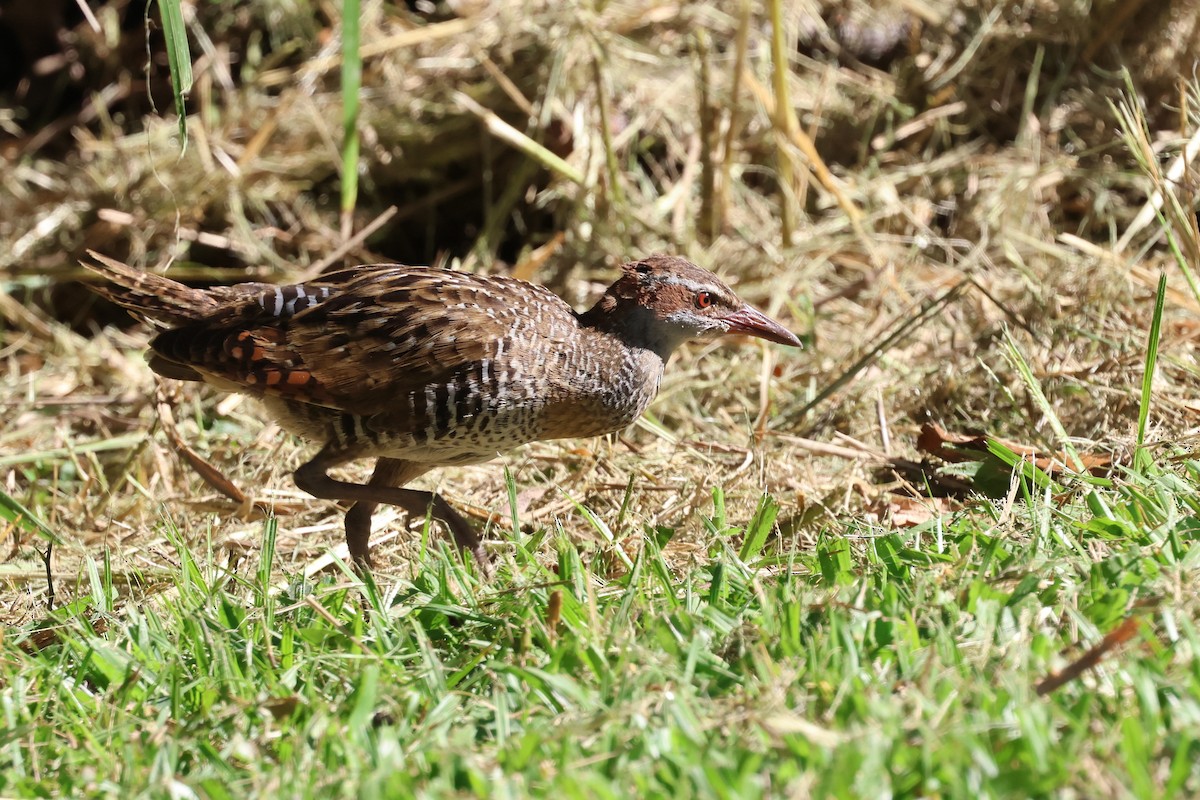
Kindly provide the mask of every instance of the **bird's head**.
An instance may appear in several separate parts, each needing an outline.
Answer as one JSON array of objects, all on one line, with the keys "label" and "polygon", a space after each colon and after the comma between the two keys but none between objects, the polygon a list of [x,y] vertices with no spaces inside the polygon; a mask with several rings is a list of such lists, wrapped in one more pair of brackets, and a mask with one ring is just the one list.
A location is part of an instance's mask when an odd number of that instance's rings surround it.
[{"label": "bird's head", "polygon": [[743,334],[790,346],[801,346],[800,340],[777,322],[739,299],[729,287],[710,272],[676,256],[656,255],[622,266],[622,275],[584,317],[583,321],[621,336],[629,343],[657,351],[664,359],[682,342],[695,339],[709,339],[728,334]]}]

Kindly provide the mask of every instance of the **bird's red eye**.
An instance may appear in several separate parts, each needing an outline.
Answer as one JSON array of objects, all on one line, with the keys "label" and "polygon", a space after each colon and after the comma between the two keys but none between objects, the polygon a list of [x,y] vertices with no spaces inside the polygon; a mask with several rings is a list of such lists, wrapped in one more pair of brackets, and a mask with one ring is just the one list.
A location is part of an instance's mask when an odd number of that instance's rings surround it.
[{"label": "bird's red eye", "polygon": [[713,301],[711,293],[707,292],[698,292],[695,297],[695,306],[700,309],[705,309],[711,306]]}]

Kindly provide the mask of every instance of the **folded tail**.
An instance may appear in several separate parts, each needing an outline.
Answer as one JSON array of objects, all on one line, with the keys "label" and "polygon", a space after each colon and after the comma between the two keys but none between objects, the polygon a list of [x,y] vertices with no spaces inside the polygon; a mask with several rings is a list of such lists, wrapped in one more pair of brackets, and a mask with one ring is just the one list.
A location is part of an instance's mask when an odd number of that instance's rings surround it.
[{"label": "folded tail", "polygon": [[217,300],[206,290],[193,288],[157,274],[143,271],[89,250],[88,254],[93,261],[81,261],[81,265],[106,279],[107,284],[88,284],[91,290],[126,309],[140,318],[170,325],[178,325],[202,319],[217,307]]}]

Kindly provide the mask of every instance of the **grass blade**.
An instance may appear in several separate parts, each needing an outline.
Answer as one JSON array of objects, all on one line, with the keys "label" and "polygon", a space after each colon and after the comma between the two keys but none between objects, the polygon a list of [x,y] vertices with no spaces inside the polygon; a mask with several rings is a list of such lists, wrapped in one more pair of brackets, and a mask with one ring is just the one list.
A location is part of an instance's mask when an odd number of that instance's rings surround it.
[{"label": "grass blade", "polygon": [[1140,397],[1134,468],[1141,471],[1149,466],[1151,459],[1145,447],[1145,438],[1151,405],[1153,380],[1156,368],[1161,332],[1161,325],[1165,302],[1167,283],[1166,273],[1162,272],[1160,276],[1157,288],[1154,310],[1147,342],[1145,364]]},{"label": "grass blade", "polygon": [[756,512],[747,526],[744,540],[739,553],[739,558],[744,564],[759,555],[773,527],[779,508],[769,494],[764,494],[760,500]]},{"label": "grass blade", "polygon": [[504,468],[504,480],[510,512],[513,536],[515,540],[519,540],[521,531],[520,523],[519,504],[518,493],[514,477],[507,464]]},{"label": "grass blade", "polygon": [[1006,356],[1018,373],[1031,395],[1034,404],[1046,419],[1063,449],[1067,467],[1080,474],[1087,474],[1086,467],[1076,451],[1064,426],[1046,397],[1029,364],[1020,351],[1010,332],[1005,330],[1004,337]]},{"label": "grass blade", "polygon": [[160,16],[164,34],[166,49],[181,143],[181,155],[186,149],[188,140],[185,97],[192,88],[193,82],[190,53],[180,0],[159,0]]},{"label": "grass blade", "polygon": [[0,488],[0,517],[33,533],[54,544],[61,544],[62,541],[58,535],[21,503]]},{"label": "grass blade", "polygon": [[353,213],[356,206],[358,184],[357,180],[360,144],[357,126],[359,111],[359,99],[362,77],[362,65],[360,49],[360,36],[361,28],[359,0],[343,0],[342,62],[341,68],[342,116],[343,135],[341,189],[341,231],[343,239],[351,236]]},{"label": "grass blade", "polygon": [[549,170],[581,186],[586,184],[586,176],[572,165],[542,145],[534,141],[464,93],[457,92],[452,96],[459,105],[482,120],[491,134],[516,148]]},{"label": "grass blade", "polygon": [[967,287],[975,285],[969,277],[961,281],[935,299],[924,302],[914,314],[910,311],[901,316],[897,325],[876,344],[868,349],[864,355],[848,367],[844,369],[838,377],[821,389],[816,396],[797,411],[788,413],[785,417],[786,421],[791,421],[805,418],[808,413],[849,383],[861,372],[874,363],[912,332],[928,321],[935,318],[940,311],[955,301]]},{"label": "grass blade", "polygon": [[1051,476],[1027,458],[1015,452],[994,438],[988,437],[986,441],[988,451],[1010,468],[1020,472],[1023,478],[1039,491],[1044,491],[1048,488],[1055,493],[1063,492],[1063,487],[1054,481]]},{"label": "grass blade", "polygon": [[779,210],[781,245],[786,248],[792,245],[792,233],[797,210],[795,191],[794,167],[789,146],[791,138],[791,119],[787,77],[789,70],[784,23],[783,5],[781,0],[772,0],[768,3],[772,36],[770,40],[775,113],[772,123],[776,131],[777,165],[780,194]]}]

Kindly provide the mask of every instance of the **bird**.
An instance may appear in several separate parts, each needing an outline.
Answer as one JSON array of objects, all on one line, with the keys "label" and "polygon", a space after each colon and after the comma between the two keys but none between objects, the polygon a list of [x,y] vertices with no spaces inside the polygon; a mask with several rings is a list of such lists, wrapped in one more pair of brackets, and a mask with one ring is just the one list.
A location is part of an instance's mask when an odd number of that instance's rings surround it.
[{"label": "bird", "polygon": [[[547,288],[504,275],[482,275],[440,268],[379,264],[342,268],[296,284],[247,283],[196,288],[90,251],[82,265],[105,280],[88,286],[157,329],[146,353],[150,369],[164,378],[202,383],[256,397],[282,428],[319,447],[317,453],[292,473],[297,487],[316,498],[351,503],[345,515],[345,540],[355,565],[371,570],[371,519],[379,504],[397,505],[412,517],[440,519],[458,547],[486,570],[489,562],[476,530],[438,494],[406,486],[435,467],[483,463],[531,441],[592,437],[622,430],[642,414],[655,396],[668,359],[683,342],[741,334],[797,348],[802,342],[783,325],[746,303],[712,273],[677,255],[658,254],[625,263],[618,278],[589,310],[578,312]],[[376,458],[373,474],[366,484],[335,479],[329,469],[364,458]]]}]

